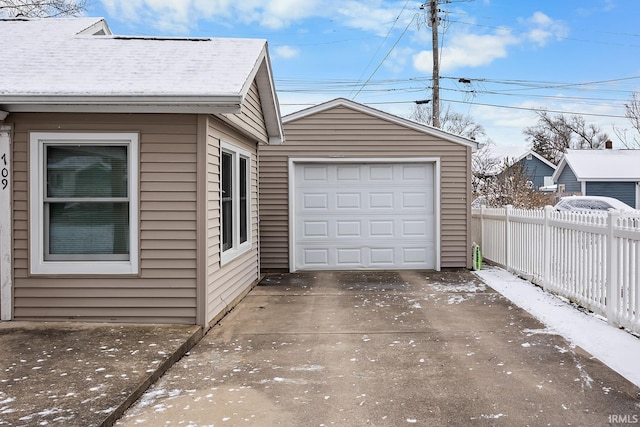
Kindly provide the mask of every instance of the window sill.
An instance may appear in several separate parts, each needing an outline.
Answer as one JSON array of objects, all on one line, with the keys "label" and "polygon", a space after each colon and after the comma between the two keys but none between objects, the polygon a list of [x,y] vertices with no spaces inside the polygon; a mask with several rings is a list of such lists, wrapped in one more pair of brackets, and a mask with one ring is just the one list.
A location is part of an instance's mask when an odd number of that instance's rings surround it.
[{"label": "window sill", "polygon": [[233,249],[229,249],[221,253],[221,259],[220,263],[222,267],[223,266],[229,263],[243,254],[251,250],[251,244],[247,242],[246,244],[241,245],[237,248]]},{"label": "window sill", "polygon": [[32,275],[131,275],[138,274],[138,266],[134,263],[127,261],[115,261],[93,262],[82,261],[70,262],[40,262],[32,263],[30,271]]}]

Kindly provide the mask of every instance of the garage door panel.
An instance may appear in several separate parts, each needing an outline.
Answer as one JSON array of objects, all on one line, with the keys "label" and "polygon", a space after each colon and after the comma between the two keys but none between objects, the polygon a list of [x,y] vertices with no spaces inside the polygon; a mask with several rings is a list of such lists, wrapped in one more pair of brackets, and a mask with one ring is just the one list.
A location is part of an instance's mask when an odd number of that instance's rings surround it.
[{"label": "garage door panel", "polygon": [[304,210],[325,210],[329,209],[329,199],[328,194],[324,193],[305,193],[302,200],[303,204],[302,206]]},{"label": "garage door panel", "polygon": [[336,169],[337,175],[336,173],[336,178],[338,182],[345,181],[350,182],[356,181],[356,182],[361,180],[361,168],[357,165],[339,165]]},{"label": "garage door panel", "polygon": [[371,165],[369,168],[369,179],[378,183],[387,181],[388,182],[393,182],[393,169],[394,171],[393,165]]},{"label": "garage door panel", "polygon": [[314,165],[296,164],[295,178],[294,225],[294,248],[296,269],[344,269],[435,268],[433,164],[338,164]]},{"label": "garage door panel", "polygon": [[363,257],[363,248],[335,248],[336,256],[336,264],[339,266],[358,266],[364,264]]},{"label": "garage door panel", "polygon": [[328,179],[328,166],[312,165],[303,165],[302,170],[301,178],[303,182],[326,182]]},{"label": "garage door panel", "polygon": [[319,238],[317,237],[328,238],[329,236],[329,226],[328,221],[305,221],[302,228],[303,230],[303,238]]},{"label": "garage door panel", "polygon": [[335,195],[335,209],[362,209],[361,197],[362,197],[361,193],[355,193],[337,192]]},{"label": "garage door panel", "polygon": [[361,221],[345,220],[336,220],[336,237],[358,238],[362,237],[361,225]]},{"label": "garage door panel", "polygon": [[305,248],[302,252],[302,260],[305,265],[315,267],[325,267],[329,266],[329,250],[326,248]]},{"label": "garage door panel", "polygon": [[420,208],[427,208],[427,194],[424,192],[402,192],[402,203],[400,207],[403,209]]},{"label": "garage door panel", "polygon": [[424,182],[426,178],[427,170],[427,165],[401,165],[402,179],[406,181],[417,181]]},{"label": "garage door panel", "polygon": [[370,266],[389,267],[395,265],[395,252],[393,248],[370,248]]},{"label": "garage door panel", "polygon": [[394,220],[368,220],[369,226],[369,237],[375,237],[386,238],[394,236]]}]

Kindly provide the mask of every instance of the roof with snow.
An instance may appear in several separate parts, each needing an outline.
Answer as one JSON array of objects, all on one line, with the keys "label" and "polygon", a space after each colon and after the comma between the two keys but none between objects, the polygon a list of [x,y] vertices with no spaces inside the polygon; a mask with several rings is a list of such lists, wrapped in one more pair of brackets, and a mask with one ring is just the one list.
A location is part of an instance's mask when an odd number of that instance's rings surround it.
[{"label": "roof with snow", "polygon": [[507,146],[485,145],[478,152],[474,154],[479,160],[479,162],[485,162],[488,164],[483,166],[488,168],[483,172],[488,175],[496,175],[502,172],[506,164],[510,166],[515,164],[528,156],[532,156],[554,169],[557,167],[555,165],[536,152],[524,146]]},{"label": "roof with snow", "polygon": [[281,121],[272,77],[266,40],[260,39],[181,38],[159,37],[134,37],[113,35],[103,18],[60,18],[38,19],[14,18],[0,20],[0,35],[3,57],[0,69],[0,108],[9,112],[24,111],[40,111],[43,105],[48,105],[50,110],[82,111],[93,106],[99,111],[216,113],[238,113],[252,83],[256,80],[266,119]]},{"label": "roof with snow", "polygon": [[556,181],[566,166],[569,166],[575,175],[578,181],[640,181],[640,150],[622,150],[604,149],[602,150],[570,150],[564,155],[553,176],[553,180]]}]

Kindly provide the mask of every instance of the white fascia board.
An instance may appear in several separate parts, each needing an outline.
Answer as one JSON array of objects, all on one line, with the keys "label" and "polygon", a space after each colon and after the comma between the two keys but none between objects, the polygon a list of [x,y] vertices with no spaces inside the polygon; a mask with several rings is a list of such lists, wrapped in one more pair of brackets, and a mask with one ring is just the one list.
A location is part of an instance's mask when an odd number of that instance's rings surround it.
[{"label": "white fascia board", "polygon": [[108,112],[169,113],[190,113],[205,114],[228,113],[240,113],[242,97],[238,95],[214,97],[198,96],[105,96],[88,95],[86,96],[22,96],[0,97],[0,108],[10,112],[90,112],[95,113]]},{"label": "white fascia board", "polygon": [[556,183],[564,168],[567,164],[566,157],[563,156],[562,160],[561,160],[552,176],[552,180]]},{"label": "white fascia board", "polygon": [[516,159],[513,163],[517,163],[521,160],[525,158],[529,155],[532,155],[538,159],[542,162],[555,170],[557,169],[557,166],[552,163],[548,160],[539,154],[532,150],[529,150]]},{"label": "white fascia board", "polygon": [[250,89],[254,81],[256,82],[260,96],[262,110],[269,138],[267,142],[270,145],[278,145],[284,143],[284,133],[279,104],[272,72],[271,68],[267,42],[265,41],[264,46],[258,58],[254,67],[248,77],[242,90],[243,102]]}]

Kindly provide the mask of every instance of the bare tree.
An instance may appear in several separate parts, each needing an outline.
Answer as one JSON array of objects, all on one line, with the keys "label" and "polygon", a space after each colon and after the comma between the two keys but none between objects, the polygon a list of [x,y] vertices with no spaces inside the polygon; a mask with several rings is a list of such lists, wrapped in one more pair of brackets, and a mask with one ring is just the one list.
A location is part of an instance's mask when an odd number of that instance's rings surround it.
[{"label": "bare tree", "polygon": [[[449,105],[441,112],[440,123],[440,128],[445,131],[453,134],[458,135],[474,140],[486,139],[486,133],[484,127],[478,124],[469,116],[453,111]],[[415,105],[409,117],[412,120],[432,126],[433,124],[432,109],[430,104]]]},{"label": "bare tree", "polygon": [[625,147],[631,149],[640,149],[640,92],[633,92],[631,99],[626,103],[624,104],[625,108],[625,116],[630,122],[632,128],[630,137],[627,129],[621,129],[614,126],[614,131]]},{"label": "bare tree", "polygon": [[527,209],[534,209],[554,204],[553,196],[549,194],[536,191],[526,172],[523,165],[519,163],[514,164],[505,159],[502,173],[486,181],[483,190],[487,206],[492,207],[501,207],[507,205],[511,205],[516,208]]},{"label": "bare tree", "polygon": [[0,16],[21,17],[37,17],[41,18],[48,17],[75,16],[81,15],[86,9],[87,0],[0,0]]},{"label": "bare tree", "polygon": [[537,110],[538,124],[524,129],[523,133],[527,136],[527,140],[532,143],[532,149],[554,164],[558,164],[563,154],[569,149],[601,149],[609,136],[594,124],[587,124],[582,116],[576,115],[565,116],[565,114],[551,115],[545,110]]},{"label": "bare tree", "polygon": [[502,165],[501,159],[497,156],[493,154],[490,144],[485,144],[472,155],[471,163],[472,171],[472,194],[476,197],[483,195],[485,184],[489,181],[497,174],[498,174]]}]

